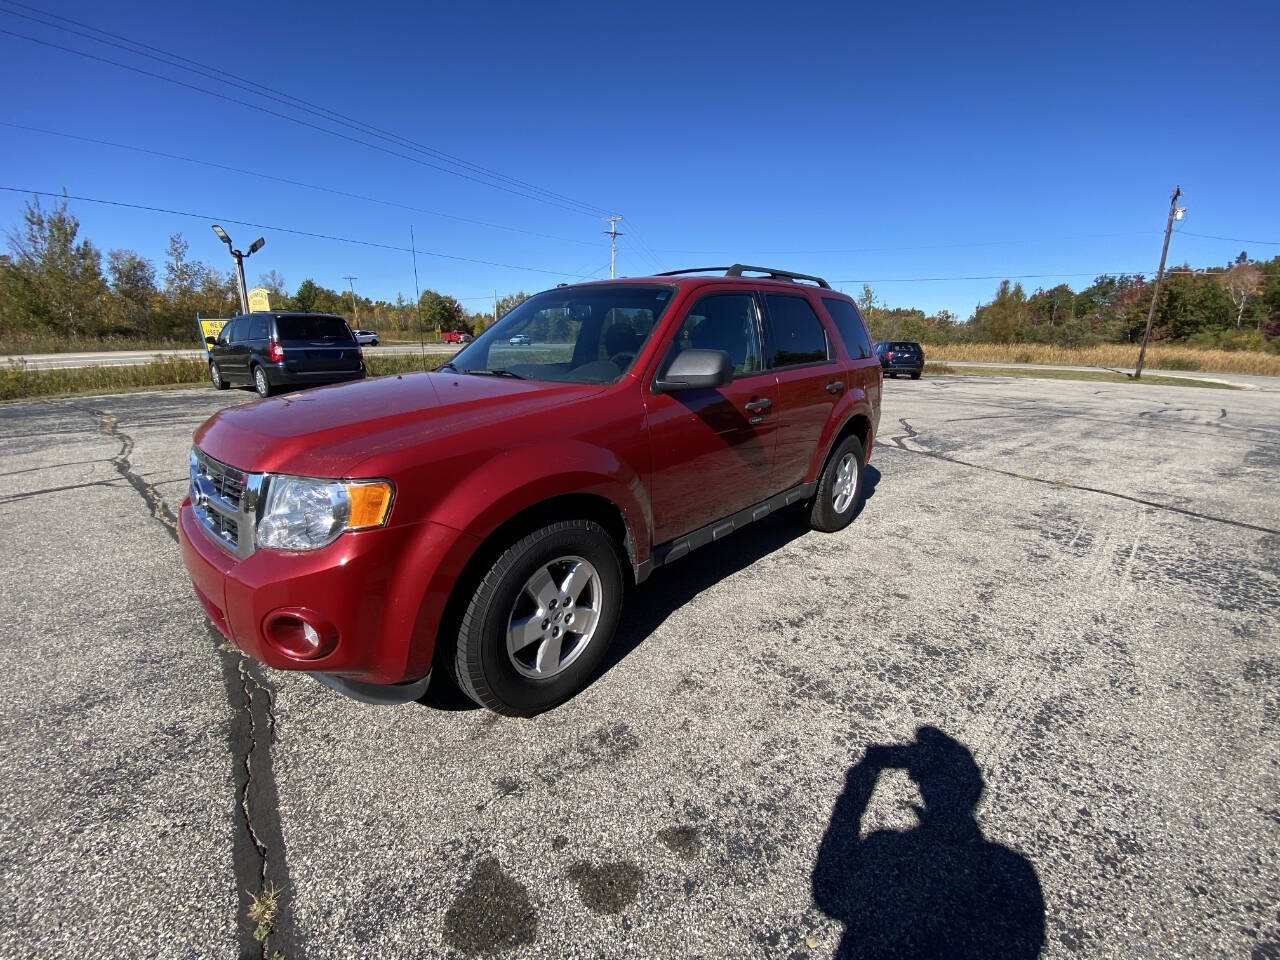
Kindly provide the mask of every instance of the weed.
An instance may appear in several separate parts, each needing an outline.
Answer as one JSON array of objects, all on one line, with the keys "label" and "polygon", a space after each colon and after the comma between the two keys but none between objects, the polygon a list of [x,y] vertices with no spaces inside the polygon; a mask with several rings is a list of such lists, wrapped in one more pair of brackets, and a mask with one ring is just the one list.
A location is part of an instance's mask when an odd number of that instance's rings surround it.
[{"label": "weed", "polygon": [[268,885],[253,897],[248,912],[250,920],[255,924],[253,935],[257,941],[264,942],[271,932],[278,905],[278,897],[276,889],[272,885]]}]

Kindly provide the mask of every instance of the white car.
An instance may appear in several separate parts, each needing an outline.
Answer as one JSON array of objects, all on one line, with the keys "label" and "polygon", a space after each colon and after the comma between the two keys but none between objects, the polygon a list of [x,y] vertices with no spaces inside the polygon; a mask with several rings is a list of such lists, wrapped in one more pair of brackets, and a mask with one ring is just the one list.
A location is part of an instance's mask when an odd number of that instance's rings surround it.
[{"label": "white car", "polygon": [[528,336],[523,334],[517,334],[509,339],[509,343],[513,345],[528,345],[532,343],[532,339]]},{"label": "white car", "polygon": [[358,344],[363,346],[365,345],[376,346],[379,342],[377,331],[357,329],[353,331],[355,337]]}]

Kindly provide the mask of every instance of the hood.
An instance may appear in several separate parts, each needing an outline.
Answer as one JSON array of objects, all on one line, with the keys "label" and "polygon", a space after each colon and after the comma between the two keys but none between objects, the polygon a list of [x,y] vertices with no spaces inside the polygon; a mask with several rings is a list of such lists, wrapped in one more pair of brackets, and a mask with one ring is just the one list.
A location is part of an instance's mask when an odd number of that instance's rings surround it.
[{"label": "hood", "polygon": [[425,444],[513,417],[528,414],[600,392],[604,388],[596,384],[567,384],[449,373],[413,373],[318,388],[227,408],[206,421],[194,434],[195,444],[215,459],[250,472],[270,472],[333,478],[351,476],[360,462],[393,449]]}]

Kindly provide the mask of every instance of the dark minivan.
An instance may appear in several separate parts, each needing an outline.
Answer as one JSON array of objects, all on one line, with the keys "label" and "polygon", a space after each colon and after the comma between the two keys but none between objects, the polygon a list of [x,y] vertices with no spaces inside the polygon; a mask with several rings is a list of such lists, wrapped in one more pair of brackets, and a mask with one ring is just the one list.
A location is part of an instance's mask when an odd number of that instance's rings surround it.
[{"label": "dark minivan", "polygon": [[920,379],[924,365],[924,354],[920,343],[906,341],[886,341],[875,344],[875,353],[881,364],[883,372],[891,377],[895,377],[900,373],[907,373],[914,379]]},{"label": "dark minivan", "polygon": [[208,338],[210,377],[216,389],[225,389],[234,384],[252,385],[262,397],[267,397],[282,387],[308,386],[334,383],[364,378],[366,372],[362,352],[345,320],[340,316],[302,313],[254,313],[235,317],[223,327],[217,338]]}]

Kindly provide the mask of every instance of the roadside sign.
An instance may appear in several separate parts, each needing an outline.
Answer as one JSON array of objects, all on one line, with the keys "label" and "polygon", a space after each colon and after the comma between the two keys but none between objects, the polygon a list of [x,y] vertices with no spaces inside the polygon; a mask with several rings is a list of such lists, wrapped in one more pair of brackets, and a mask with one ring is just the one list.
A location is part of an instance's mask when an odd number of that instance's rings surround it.
[{"label": "roadside sign", "polygon": [[260,287],[249,290],[247,295],[248,299],[249,312],[270,312],[272,308],[270,300],[270,290]]},{"label": "roadside sign", "polygon": [[217,337],[225,324],[229,322],[229,318],[203,318],[196,314],[200,339],[208,355],[211,351],[210,345],[206,342],[206,337]]}]

